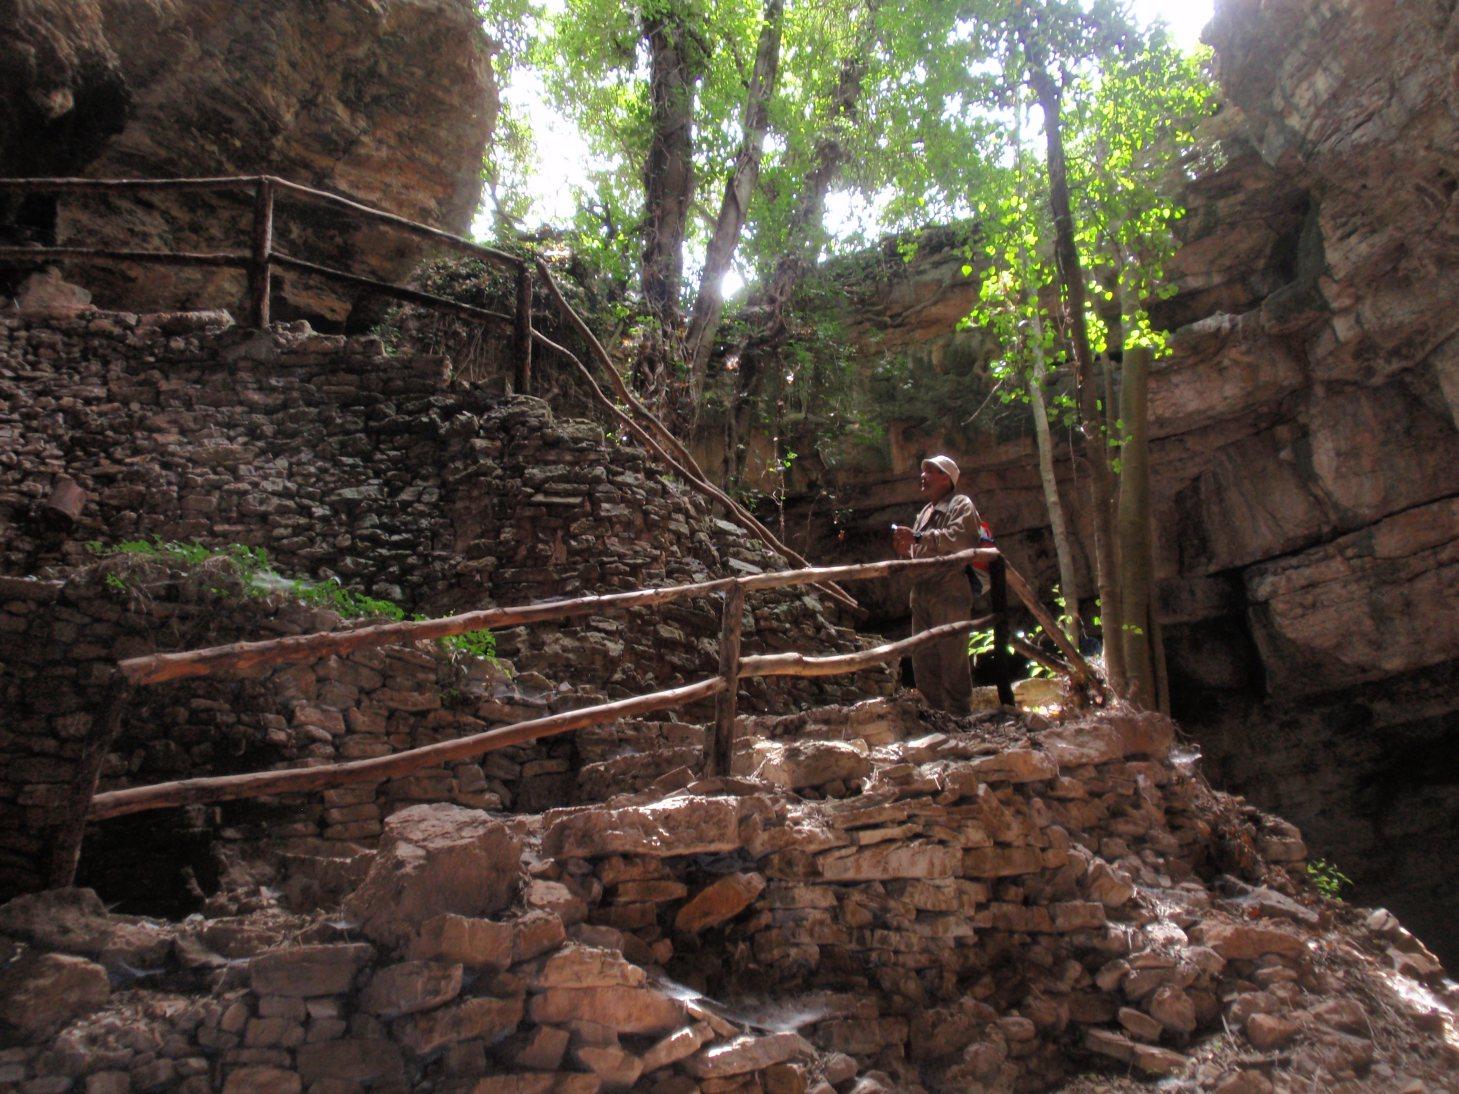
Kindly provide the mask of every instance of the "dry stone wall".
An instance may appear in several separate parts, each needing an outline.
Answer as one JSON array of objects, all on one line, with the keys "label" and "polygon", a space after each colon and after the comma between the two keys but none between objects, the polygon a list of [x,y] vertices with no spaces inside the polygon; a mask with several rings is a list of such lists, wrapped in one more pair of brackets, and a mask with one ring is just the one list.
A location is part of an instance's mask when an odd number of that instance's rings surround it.
[{"label": "dry stone wall", "polygon": [[[64,581],[0,578],[0,661],[7,667],[0,693],[7,716],[0,744],[0,892],[28,891],[44,884],[57,829],[74,808],[73,786],[81,756],[104,730],[106,688],[119,657],[241,636],[266,637],[339,626],[340,617],[283,596],[245,590],[226,562],[191,568],[122,556],[98,564]],[[188,778],[372,758],[581,705],[592,697],[558,690],[539,676],[509,674],[509,666],[427,644],[355,652],[349,656],[251,674],[239,681],[194,681],[133,692],[101,770],[100,791]],[[126,907],[182,913],[219,887],[224,860],[242,855],[267,862],[290,902],[310,906],[319,894],[312,886],[292,883],[289,866],[299,856],[329,860],[340,882],[351,879],[351,862],[377,839],[389,812],[420,801],[446,801],[476,808],[537,810],[575,798],[572,739],[564,738],[501,750],[481,759],[428,768],[387,782],[208,808],[177,809],[91,826],[80,875]],[[184,872],[193,871],[198,892],[188,894]]]},{"label": "dry stone wall", "polygon": [[[543,402],[449,385],[442,358],[389,357],[378,339],[318,335],[297,324],[261,336],[234,329],[221,312],[155,316],[86,312],[71,318],[0,316],[0,570],[23,575],[90,560],[86,544],[155,536],[223,548],[232,542],[266,549],[280,573],[330,579],[418,612],[435,613],[786,568],[784,561],[660,472],[640,448],[589,423],[557,419]],[[689,600],[662,611],[503,634],[501,646],[521,667],[618,696],[699,677],[715,670],[718,604]],[[750,598],[745,650],[831,652],[853,648],[855,634],[833,622],[819,593],[785,589]],[[60,481],[78,485],[87,499],[74,523],[47,504]],[[831,681],[810,690],[826,696],[858,693]],[[758,683],[747,692],[752,703],[768,694]]]},{"label": "dry stone wall", "polygon": [[1442,1085],[1453,1063],[1451,993],[1434,958],[1386,912],[1362,914],[1324,900],[1302,881],[1303,843],[1293,828],[1207,790],[1171,752],[1173,726],[1158,717],[1115,716],[1062,725],[997,716],[929,725],[917,704],[876,701],[781,719],[749,719],[737,776],[619,796],[599,805],[504,818],[446,803],[399,809],[343,902],[304,916],[263,900],[230,915],[171,923],[109,914],[87,889],[22,897],[0,908],[0,931],[17,957],[0,971],[10,1004],[0,1004],[0,1080],[43,1088],[332,1091],[344,1083],[396,1090],[809,1092],[1050,1089],[1083,1072],[1092,1084],[1170,1077],[1187,1089],[1268,1091],[1303,1087],[1387,1090]]}]

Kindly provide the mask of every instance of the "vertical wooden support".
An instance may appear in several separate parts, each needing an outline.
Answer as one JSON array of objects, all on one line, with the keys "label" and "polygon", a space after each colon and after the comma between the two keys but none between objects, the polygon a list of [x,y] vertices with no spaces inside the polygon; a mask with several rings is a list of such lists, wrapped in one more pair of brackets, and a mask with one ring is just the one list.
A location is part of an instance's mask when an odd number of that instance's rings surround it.
[{"label": "vertical wooden support", "polygon": [[1012,663],[1008,617],[1008,588],[1006,562],[1001,555],[990,562],[989,573],[991,578],[990,605],[994,618],[994,647],[993,652],[997,691],[1000,703],[1007,706],[1014,706],[1015,700],[1012,688],[1010,668]]},{"label": "vertical wooden support", "polygon": [[532,337],[533,321],[532,300],[533,286],[530,268],[524,264],[517,272],[517,294],[514,336],[514,350],[516,363],[515,376],[515,390],[517,394],[531,394],[532,380]]},{"label": "vertical wooden support", "polygon": [[273,247],[274,191],[271,178],[263,177],[257,182],[253,223],[252,250],[248,276],[249,288],[250,324],[257,329],[266,329],[270,324],[271,262]]},{"label": "vertical wooden support", "polygon": [[88,817],[101,770],[120,729],[131,694],[131,688],[119,674],[108,686],[101,705],[101,714],[88,733],[78,763],[63,821],[56,831],[47,881],[48,888],[68,888],[74,884]]},{"label": "vertical wooden support", "polygon": [[726,682],[726,686],[716,697],[715,722],[707,760],[707,774],[711,776],[728,776],[731,772],[731,764],[734,751],[742,620],[745,601],[745,591],[742,583],[736,582],[726,591],[722,610],[719,672]]},{"label": "vertical wooden support", "polygon": [[1111,643],[1122,644],[1127,698],[1140,709],[1157,708],[1157,688],[1151,650],[1150,620],[1152,605],[1152,536],[1149,499],[1150,491],[1148,407],[1148,377],[1152,362],[1152,349],[1143,346],[1128,348],[1124,354],[1120,417],[1127,435],[1120,449],[1121,466],[1117,517],[1119,577],[1122,631],[1112,634],[1106,629],[1106,662]]}]

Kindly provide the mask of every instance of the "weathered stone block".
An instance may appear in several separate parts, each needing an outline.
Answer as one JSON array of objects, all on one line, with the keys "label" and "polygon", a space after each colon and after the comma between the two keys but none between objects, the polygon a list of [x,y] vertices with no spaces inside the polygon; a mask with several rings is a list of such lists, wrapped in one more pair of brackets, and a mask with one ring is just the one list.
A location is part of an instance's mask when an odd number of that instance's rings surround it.
[{"label": "weathered stone block", "polygon": [[374,973],[360,999],[360,1005],[369,1012],[385,1018],[391,1018],[439,1006],[455,998],[460,993],[462,982],[462,965],[419,960],[413,960],[381,968]]},{"label": "weathered stone block", "polygon": [[686,933],[696,933],[719,925],[733,918],[750,906],[766,887],[765,877],[756,873],[735,873],[718,879],[703,889],[681,907],[675,917],[674,929]]},{"label": "weathered stone block", "polygon": [[560,1025],[577,1019],[610,1024],[622,1034],[666,1033],[683,1025],[685,1010],[681,1002],[645,988],[592,987],[588,988],[553,988],[532,997],[528,1012],[534,1022]]},{"label": "weathered stone block", "polygon": [[723,797],[683,796],[648,805],[613,809],[601,808],[575,811],[556,817],[549,813],[549,826],[543,841],[545,853],[562,858],[584,858],[617,854],[661,857],[731,851],[739,847],[738,825],[739,813],[738,799]]},{"label": "weathered stone block", "polygon": [[506,999],[486,998],[471,998],[434,1010],[408,1016],[394,1023],[393,1030],[395,1040],[417,1055],[426,1055],[448,1044],[475,1038],[491,1042],[514,1031],[523,1014],[523,1000],[519,997]]},{"label": "weathered stone block", "polygon": [[27,953],[0,968],[0,1021],[8,1024],[37,1040],[52,1033],[75,1017],[91,1012],[104,1004],[110,996],[110,986],[106,970],[92,961],[70,955]]},{"label": "weathered stone block", "polygon": [[363,884],[345,900],[347,912],[358,918],[366,935],[392,946],[404,945],[426,921],[445,912],[474,917],[501,910],[513,899],[520,885],[520,844],[505,825],[482,812],[446,804],[418,805],[392,815],[386,822],[380,848]]},{"label": "weathered stone block", "polygon": [[512,923],[473,918],[448,913],[428,919],[421,927],[416,938],[410,945],[409,956],[418,959],[458,963],[471,968],[504,969],[513,963],[513,942],[515,931]]},{"label": "weathered stone block", "polygon": [[342,994],[351,989],[355,976],[374,956],[374,948],[366,944],[349,944],[301,946],[271,951],[254,957],[250,965],[250,984],[257,994],[302,997]]},{"label": "weathered stone block", "polygon": [[386,1085],[402,1083],[404,1079],[404,1060],[398,1047],[388,1040],[356,1037],[300,1046],[297,1052],[298,1076],[308,1083],[333,1082]]}]

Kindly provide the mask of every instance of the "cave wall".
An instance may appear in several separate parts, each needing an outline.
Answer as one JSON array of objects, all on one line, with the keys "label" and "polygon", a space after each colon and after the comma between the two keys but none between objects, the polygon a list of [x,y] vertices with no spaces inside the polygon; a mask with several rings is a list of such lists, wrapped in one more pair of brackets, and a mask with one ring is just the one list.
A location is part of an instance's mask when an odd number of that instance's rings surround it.
[{"label": "cave wall", "polygon": [[[228,0],[11,0],[0,7],[0,174],[118,178],[272,174],[355,197],[374,206],[455,232],[466,232],[480,200],[482,156],[494,129],[498,103],[491,58],[494,50],[471,0],[385,0],[364,4],[269,0],[241,5]],[[189,251],[246,251],[252,197],[243,195],[160,195],[40,197],[7,206],[0,196],[0,233],[43,242]],[[280,202],[275,224],[280,251],[386,280],[403,278],[420,258],[421,247],[406,236],[288,200]],[[231,306],[242,297],[242,276],[234,271],[137,266],[76,269],[99,303],[120,307]],[[279,313],[344,320],[352,298],[326,284],[284,276],[278,286]]]},{"label": "cave wall", "polygon": [[[1459,329],[1452,303],[1459,276],[1459,131],[1459,24],[1450,4],[1221,2],[1206,37],[1214,46],[1224,106],[1205,129],[1206,157],[1185,195],[1182,247],[1170,269],[1179,293],[1156,305],[1155,319],[1174,330],[1174,353],[1152,371],[1150,393],[1158,614],[1164,625],[1177,717],[1201,739],[1219,779],[1299,823],[1318,849],[1358,879],[1361,899],[1390,901],[1420,929],[1441,937],[1459,878],[1446,838],[1459,818],[1459,779],[1448,760],[1459,725],[1459,616]],[[886,438],[882,457],[806,469],[787,521],[817,557],[886,557],[886,524],[915,513],[917,457],[945,447],[963,464],[964,481],[1015,563],[1046,589],[1057,579],[1031,441],[993,420],[959,436],[935,418]],[[920,255],[885,279],[870,305],[847,292],[848,307],[894,332],[903,354],[958,338],[948,317],[970,310],[975,290],[951,263]],[[1058,472],[1086,544],[1085,491],[1062,459]],[[854,351],[863,371],[880,367],[886,348],[868,337]],[[893,593],[875,606],[894,624],[902,607]],[[976,367],[966,381],[978,393],[992,386]]]},{"label": "cave wall", "polygon": [[[1459,23],[1451,4],[1346,3],[1323,5],[1226,0],[1207,31],[1226,103],[1226,164],[1195,187],[1172,315],[1188,334],[1167,371],[1192,378],[1192,390],[1174,406],[1221,406],[1245,428],[1163,479],[1168,522],[1166,603],[1187,605],[1176,632],[1188,681],[1178,713],[1201,736],[1223,779],[1300,823],[1317,848],[1353,874],[1362,899],[1386,900],[1435,937],[1443,939],[1459,876],[1448,838],[1459,818],[1459,774],[1448,760],[1459,732],[1459,634],[1452,605],[1459,601],[1459,355],[1452,301],[1458,277],[1459,180]],[[1245,666],[1208,674],[1203,663],[1212,636],[1224,632],[1244,640]],[[1165,445],[1185,457],[1190,439],[1172,434]],[[1244,263],[1210,261],[1217,254],[1247,256]],[[1223,591],[1205,598],[1207,581]]]}]

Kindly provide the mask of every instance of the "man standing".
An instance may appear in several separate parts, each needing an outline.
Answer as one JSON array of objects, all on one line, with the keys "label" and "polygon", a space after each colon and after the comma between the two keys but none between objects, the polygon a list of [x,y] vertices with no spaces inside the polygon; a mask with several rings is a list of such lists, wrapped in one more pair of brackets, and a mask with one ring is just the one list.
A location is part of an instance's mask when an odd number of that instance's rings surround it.
[{"label": "man standing", "polygon": [[[978,546],[981,520],[971,499],[955,491],[960,472],[955,462],[943,454],[921,461],[920,492],[926,503],[912,527],[892,525],[894,551],[901,558],[927,558],[949,555]],[[929,705],[958,715],[970,711],[971,679],[967,634],[959,634],[917,647],[912,654],[916,686]],[[970,619],[974,596],[964,567],[956,567],[914,578],[910,598],[913,634],[943,624]]]}]

